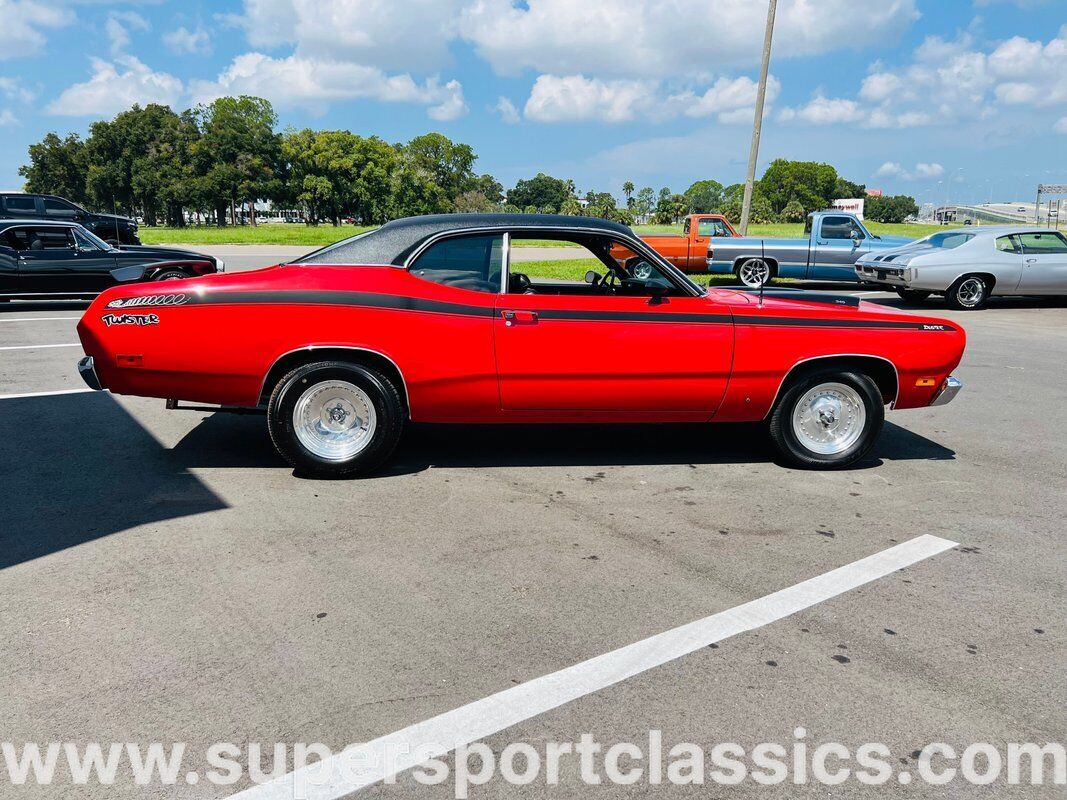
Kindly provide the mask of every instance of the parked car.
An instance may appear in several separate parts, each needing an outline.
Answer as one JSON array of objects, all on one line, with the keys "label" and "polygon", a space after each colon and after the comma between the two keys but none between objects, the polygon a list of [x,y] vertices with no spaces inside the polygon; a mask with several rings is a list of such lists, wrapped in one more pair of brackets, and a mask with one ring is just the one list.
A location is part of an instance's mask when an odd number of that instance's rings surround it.
[{"label": "parked car", "polygon": [[[673,265],[685,272],[705,272],[707,268],[707,260],[709,245],[712,238],[737,237],[737,233],[725,216],[718,214],[693,214],[686,217],[681,234],[656,234],[642,235],[641,239]],[[617,248],[615,256],[623,260],[636,257]]]},{"label": "parked car", "polygon": [[943,294],[949,307],[961,310],[975,310],[985,306],[991,295],[1067,295],[1067,237],[1058,231],[1033,227],[995,226],[932,234],[909,245],[860,259],[855,268],[858,280],[866,284],[892,288],[905,300],[918,303],[933,294]]},{"label": "parked car", "polygon": [[774,277],[843,281],[856,281],[854,266],[857,259],[871,252],[897,247],[911,240],[897,237],[881,237],[873,235],[855,215],[836,211],[809,213],[805,227],[806,239],[742,237],[712,241],[707,258],[707,272],[736,275],[741,283],[750,288],[758,288]]},{"label": "parked car", "polygon": [[78,224],[29,220],[0,220],[0,301],[21,298],[49,297],[62,298],[90,296],[117,285],[142,281],[166,281],[188,278],[223,271],[224,261],[205,254],[175,249],[127,245],[115,248]]},{"label": "parked car", "polygon": [[0,197],[0,220],[13,219],[37,219],[49,221],[76,222],[110,244],[139,245],[138,224],[135,220],[118,215],[92,213],[65,199],[51,195],[16,193],[2,193]]},{"label": "parked car", "polygon": [[[951,373],[962,357],[966,335],[957,323],[909,314],[849,298],[845,301],[789,300],[697,286],[622,225],[602,220],[556,215],[456,214],[403,219],[343,241],[290,263],[253,272],[203,277],[167,287],[127,286],[106,291],[92,303],[77,326],[85,355],[78,367],[89,386],[122,394],[165,398],[172,409],[186,401],[265,410],[271,437],[282,457],[307,474],[339,475],[371,471],[388,459],[406,423],[765,422],[783,460],[807,468],[843,467],[869,453],[882,427],[885,407],[911,408],[948,403],[961,386]],[[582,282],[538,282],[518,270],[509,253],[512,236],[548,239],[587,247],[603,264]],[[640,255],[642,278],[610,255],[616,245]],[[208,340],[211,348],[189,348],[192,340]]]}]

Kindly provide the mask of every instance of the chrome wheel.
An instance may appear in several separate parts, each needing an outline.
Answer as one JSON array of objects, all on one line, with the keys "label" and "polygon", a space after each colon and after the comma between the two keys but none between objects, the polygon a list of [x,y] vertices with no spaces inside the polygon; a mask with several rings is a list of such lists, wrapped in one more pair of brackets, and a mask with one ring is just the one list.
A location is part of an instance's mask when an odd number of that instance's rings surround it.
[{"label": "chrome wheel", "polygon": [[747,260],[742,263],[738,270],[738,276],[740,281],[746,286],[750,288],[758,288],[767,282],[770,278],[770,269],[766,262],[760,259],[753,258]]},{"label": "chrome wheel", "polygon": [[985,296],[986,288],[984,281],[977,277],[969,277],[962,282],[957,289],[956,293],[958,302],[963,306],[968,308],[976,306],[980,304]]},{"label": "chrome wheel", "polygon": [[310,386],[299,398],[292,412],[293,429],[300,444],[313,454],[327,461],[341,462],[352,458],[366,448],[373,438],[377,424],[377,415],[370,396],[355,384],[339,380],[329,380]]},{"label": "chrome wheel", "polygon": [[817,385],[800,397],[793,410],[792,417],[793,431],[798,441],[806,449],[819,455],[835,455],[845,452],[857,442],[863,434],[867,416],[863,399],[857,390],[843,383],[832,382]]}]

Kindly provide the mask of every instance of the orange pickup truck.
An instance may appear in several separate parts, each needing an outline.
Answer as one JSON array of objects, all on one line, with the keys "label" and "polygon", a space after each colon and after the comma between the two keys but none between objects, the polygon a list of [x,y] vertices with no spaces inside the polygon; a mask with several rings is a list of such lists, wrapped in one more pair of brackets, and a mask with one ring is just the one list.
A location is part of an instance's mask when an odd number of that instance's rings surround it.
[{"label": "orange pickup truck", "polygon": [[639,237],[674,265],[686,272],[702,273],[707,271],[707,261],[710,239],[714,237],[735,237],[739,235],[722,214],[693,214],[686,217],[682,234],[654,234],[644,235]]}]

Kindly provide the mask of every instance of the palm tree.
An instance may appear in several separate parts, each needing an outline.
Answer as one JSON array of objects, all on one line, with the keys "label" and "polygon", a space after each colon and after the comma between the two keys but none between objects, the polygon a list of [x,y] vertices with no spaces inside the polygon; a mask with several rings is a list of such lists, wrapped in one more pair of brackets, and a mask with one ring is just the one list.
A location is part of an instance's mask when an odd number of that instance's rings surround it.
[{"label": "palm tree", "polygon": [[629,181],[624,182],[622,189],[626,199],[626,204],[628,208],[632,207],[632,195],[635,190],[635,186],[633,182],[628,180]]}]

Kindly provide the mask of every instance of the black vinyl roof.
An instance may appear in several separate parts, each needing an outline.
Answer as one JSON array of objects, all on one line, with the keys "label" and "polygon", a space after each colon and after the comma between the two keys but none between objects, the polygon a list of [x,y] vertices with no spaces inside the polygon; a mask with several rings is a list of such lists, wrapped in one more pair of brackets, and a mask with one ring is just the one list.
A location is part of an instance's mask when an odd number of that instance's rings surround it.
[{"label": "black vinyl roof", "polygon": [[402,265],[413,251],[426,239],[442,232],[481,231],[519,231],[546,234],[552,231],[566,233],[570,231],[602,233],[633,239],[634,235],[630,228],[622,224],[598,218],[541,214],[495,214],[443,214],[412,217],[392,221],[375,230],[358,235],[326,247],[298,259],[292,263],[361,264],[383,264]]}]

